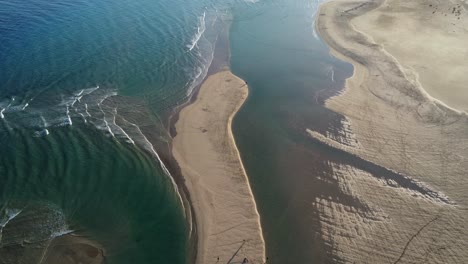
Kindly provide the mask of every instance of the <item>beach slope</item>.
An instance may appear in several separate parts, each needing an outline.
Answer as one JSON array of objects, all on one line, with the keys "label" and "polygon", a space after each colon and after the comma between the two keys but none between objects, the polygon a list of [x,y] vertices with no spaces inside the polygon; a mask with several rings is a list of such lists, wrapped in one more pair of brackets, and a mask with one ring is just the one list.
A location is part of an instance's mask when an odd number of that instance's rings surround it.
[{"label": "beach slope", "polygon": [[[349,127],[343,134],[350,134],[338,139],[310,130],[306,131],[316,140],[398,173],[406,182],[399,182],[340,164],[331,164],[341,189],[362,203],[364,208],[351,208],[340,202],[323,199],[316,200],[322,219],[322,237],[333,245],[335,255],[344,262],[369,263],[463,263],[467,261],[468,232],[466,226],[468,222],[468,181],[466,175],[468,168],[468,119],[463,105],[468,105],[466,91],[460,92],[466,82],[461,73],[467,70],[465,42],[468,38],[468,32],[464,29],[468,19],[465,2],[458,1],[416,0],[412,1],[390,0],[357,0],[353,1],[330,1],[321,6],[316,23],[317,31],[330,47],[333,55],[354,65],[354,75],[346,81],[345,90],[340,94],[327,100],[325,104],[330,109],[342,115],[343,120]],[[418,190],[409,188],[408,181],[418,185]]]},{"label": "beach slope", "polygon": [[242,263],[246,259],[251,263],[265,263],[265,248],[260,225],[260,221],[256,206],[231,130],[232,118],[248,96],[248,88],[245,82],[228,71],[222,71],[208,77],[202,85],[195,101],[181,110],[178,120],[175,125],[177,134],[173,141],[173,154],[180,167],[190,194],[195,212],[198,241],[197,263]]}]

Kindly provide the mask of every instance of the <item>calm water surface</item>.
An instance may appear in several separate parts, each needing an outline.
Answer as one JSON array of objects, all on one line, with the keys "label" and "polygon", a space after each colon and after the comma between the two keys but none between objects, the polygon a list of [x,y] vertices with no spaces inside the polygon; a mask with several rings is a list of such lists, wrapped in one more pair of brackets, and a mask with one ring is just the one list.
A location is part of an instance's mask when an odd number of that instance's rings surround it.
[{"label": "calm water surface", "polygon": [[311,141],[304,129],[310,128],[319,132],[338,126],[341,117],[323,107],[323,99],[331,95],[344,86],[344,80],[352,71],[352,66],[339,61],[329,55],[329,49],[313,32],[313,17],[319,4],[315,1],[292,1],[281,0],[259,2],[260,9],[238,8],[231,30],[231,64],[233,72],[248,82],[250,90],[249,98],[235,118],[233,126],[235,137],[255,195],[259,209],[264,232],[269,263],[327,263],[335,260],[331,253],[331,245],[325,244],[321,237],[319,215],[313,204],[316,198],[325,197],[335,199],[348,200],[340,192],[337,184],[329,176],[333,173],[327,162],[333,158],[329,150],[326,156],[322,146]]}]

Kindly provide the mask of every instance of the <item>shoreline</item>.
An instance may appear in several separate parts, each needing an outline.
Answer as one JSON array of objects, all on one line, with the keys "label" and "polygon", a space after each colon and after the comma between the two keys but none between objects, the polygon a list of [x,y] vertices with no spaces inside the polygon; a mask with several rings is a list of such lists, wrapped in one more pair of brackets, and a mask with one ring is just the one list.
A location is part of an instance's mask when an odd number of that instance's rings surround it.
[{"label": "shoreline", "polygon": [[[339,94],[328,99],[328,101],[335,97],[347,92],[348,88],[358,85],[365,82],[369,79],[368,65],[370,56],[366,56],[361,52],[355,52],[348,49],[347,45],[352,42],[359,42],[362,47],[356,47],[348,46],[357,49],[367,46],[369,51],[377,51],[387,58],[388,62],[398,71],[398,77],[402,77],[400,82],[410,82],[412,87],[407,90],[413,90],[408,93],[412,100],[422,103],[431,103],[445,112],[453,112],[448,114],[462,115],[467,116],[468,113],[450,106],[446,103],[439,99],[430,95],[424,88],[418,79],[418,74],[412,69],[405,69],[394,56],[387,51],[383,45],[376,43],[372,37],[357,29],[351,21],[356,18],[379,8],[387,2],[387,0],[378,0],[370,2],[369,0],[361,0],[355,3],[351,3],[341,0],[334,0],[322,4],[319,9],[315,24],[315,28],[321,37],[330,49],[331,55],[339,59],[352,64],[354,68],[353,73],[346,81],[345,89]],[[326,12],[328,17],[331,12],[335,12],[334,17],[339,19],[336,23],[323,18],[323,8],[327,8]],[[343,32],[346,30],[339,30],[337,25],[343,25],[353,33],[347,34]],[[345,16],[336,14],[337,12],[348,13]],[[390,101],[389,98],[381,98],[381,99]],[[333,23],[331,31],[328,27]],[[382,96],[375,92],[376,97]],[[433,105],[428,107],[434,108]],[[400,91],[404,93],[408,91]]]},{"label": "shoreline", "polygon": [[[356,29],[351,22],[355,18],[375,9],[389,0],[380,0],[372,2],[365,0],[352,3],[338,0],[325,3],[320,8],[316,26],[320,35],[329,46],[331,55],[352,64],[354,68],[353,75],[347,79],[344,90],[338,94],[327,99],[325,103],[326,107],[348,118],[354,135],[358,136],[357,141],[362,143],[362,134],[368,134],[368,127],[358,127],[358,123],[374,123],[386,126],[396,125],[395,121],[409,123],[420,131],[438,127],[447,127],[447,132],[453,127],[454,133],[459,132],[460,128],[468,125],[467,114],[447,106],[428,94],[411,71],[403,68],[395,58],[384,49],[382,45],[377,44],[363,32]],[[365,158],[378,164],[386,162],[370,156],[365,150],[366,146],[358,146],[350,147],[330,139],[319,138],[311,135],[315,138],[329,145],[339,146],[346,151]],[[378,111],[373,115],[378,115],[383,120],[366,120],[360,115],[365,114],[365,118],[372,118],[365,112],[371,107]],[[401,115],[394,120],[390,119],[388,112]],[[440,140],[440,134],[430,136]],[[394,165],[386,167],[397,171]],[[361,108],[364,103],[367,109]],[[374,100],[370,106],[369,100]],[[394,131],[386,134],[391,135]],[[345,104],[349,104],[346,108]],[[392,124],[388,124],[390,120]]]},{"label": "shoreline", "polygon": [[181,109],[175,126],[177,133],[173,140],[172,152],[180,168],[190,194],[197,221],[198,243],[197,263],[206,263],[210,261],[217,261],[218,256],[220,262],[248,259],[250,263],[265,263],[265,247],[260,224],[260,219],[250,185],[232,135],[231,126],[232,119],[247,98],[248,88],[244,81],[226,70],[208,76],[202,84],[194,101]]},{"label": "shoreline", "polygon": [[197,263],[199,246],[199,234],[196,213],[192,202],[191,193],[187,186],[186,181],[179,163],[176,159],[173,152],[173,139],[177,136],[176,123],[179,121],[180,113],[183,109],[196,102],[200,90],[202,86],[209,77],[221,71],[229,69],[229,59],[230,55],[229,48],[229,33],[230,23],[223,20],[220,21],[224,24],[215,42],[213,58],[208,68],[206,75],[200,83],[194,87],[192,92],[184,103],[178,105],[173,109],[171,114],[167,118],[167,123],[168,133],[172,139],[167,148],[170,165],[170,171],[173,171],[177,180],[177,185],[183,188],[184,203],[186,203],[186,214],[189,213],[189,216],[186,220],[189,230],[188,255],[191,263]]},{"label": "shoreline", "polygon": [[[369,213],[360,214],[346,208],[343,204],[321,200],[317,202],[325,217],[332,218],[331,222],[323,223],[322,231],[325,239],[336,245],[335,254],[348,262],[422,262],[430,254],[435,263],[462,262],[468,258],[464,250],[467,245],[468,232],[461,227],[468,219],[468,196],[465,192],[468,185],[465,175],[468,165],[464,160],[468,157],[468,148],[461,146],[467,139],[468,122],[466,113],[449,107],[441,101],[430,96],[419,80],[419,72],[399,61],[386,48],[384,35],[376,38],[367,34],[369,28],[377,32],[386,30],[384,26],[376,26],[372,16],[366,16],[385,4],[386,12],[397,21],[403,20],[418,10],[406,6],[405,13],[398,9],[400,5],[392,0],[382,0],[374,1],[363,0],[359,1],[330,1],[320,6],[315,25],[318,32],[331,51],[331,55],[352,64],[354,68],[353,75],[347,79],[345,89],[337,95],[326,100],[325,106],[348,120],[350,128],[346,134],[356,140],[354,144],[349,145],[312,130],[306,130],[313,139],[393,171],[432,190],[453,203],[444,204],[436,200],[423,198],[412,190],[390,180],[378,181],[369,173],[350,166],[333,165],[340,187],[368,207]],[[410,4],[433,6],[436,2],[420,0]],[[432,245],[447,246],[447,251],[432,252]],[[424,27],[427,32],[439,29],[429,24]],[[426,64],[424,60],[416,60],[415,64]],[[354,22],[359,18],[359,28]]]}]

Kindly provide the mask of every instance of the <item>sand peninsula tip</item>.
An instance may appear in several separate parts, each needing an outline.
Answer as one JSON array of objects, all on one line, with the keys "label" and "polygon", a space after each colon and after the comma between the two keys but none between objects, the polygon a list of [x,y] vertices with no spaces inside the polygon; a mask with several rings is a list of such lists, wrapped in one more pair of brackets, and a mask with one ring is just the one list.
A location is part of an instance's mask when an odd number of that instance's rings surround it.
[{"label": "sand peninsula tip", "polygon": [[173,142],[173,153],[180,167],[190,194],[195,212],[197,226],[198,242],[197,263],[241,263],[247,259],[250,263],[265,263],[265,247],[260,224],[260,219],[246,173],[243,167],[231,130],[232,119],[247,97],[248,93],[247,84],[229,71],[222,71],[208,77],[202,85],[194,102],[181,110],[178,120],[175,125],[177,132]]}]

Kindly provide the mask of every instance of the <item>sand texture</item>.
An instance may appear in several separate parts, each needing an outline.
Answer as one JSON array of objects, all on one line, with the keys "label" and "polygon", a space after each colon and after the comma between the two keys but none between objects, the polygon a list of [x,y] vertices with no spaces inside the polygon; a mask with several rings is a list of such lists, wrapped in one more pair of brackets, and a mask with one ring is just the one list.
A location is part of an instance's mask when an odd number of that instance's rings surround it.
[{"label": "sand texture", "polygon": [[[456,56],[466,58],[466,48],[462,49],[462,43],[468,43],[466,4],[460,1],[417,0],[413,1],[387,0],[359,0],[355,1],[333,1],[322,5],[317,18],[317,31],[330,46],[334,55],[353,64],[355,73],[346,83],[346,88],[341,94],[326,101],[327,107],[343,115],[348,125],[346,133],[353,133],[340,140],[308,130],[309,134],[315,139],[398,173],[419,188],[410,188],[392,180],[386,180],[348,166],[337,164],[330,164],[343,192],[350,194],[363,204],[363,208],[346,208],[342,204],[325,199],[319,199],[314,203],[321,213],[323,238],[332,245],[339,261],[362,263],[466,263],[468,259],[468,176],[468,121],[462,105],[468,105],[467,91],[460,92],[466,82],[467,77],[460,73],[468,71],[468,61]],[[345,141],[352,137],[352,142]]]},{"label": "sand texture", "polygon": [[464,1],[417,1],[393,0],[386,2],[379,7],[361,16],[355,18],[352,22],[356,29],[364,32],[393,56],[405,68],[412,70],[416,75],[423,88],[433,97],[438,99],[449,106],[468,113],[468,22],[466,10],[468,2]]},{"label": "sand texture", "polygon": [[78,264],[82,263],[93,264],[98,264],[105,263],[105,253],[103,247],[96,242],[86,237],[70,234],[68,234],[48,240],[30,242],[26,240],[21,244],[4,245],[0,250],[0,263],[5,264],[29,263],[50,264]]},{"label": "sand texture", "polygon": [[181,110],[179,119],[175,125],[177,133],[173,141],[173,154],[180,166],[195,209],[198,235],[198,246],[197,263],[242,263],[246,257],[250,263],[265,263],[265,248],[258,214],[246,174],[239,156],[231,130],[231,122],[234,115],[243,103],[248,95],[248,88],[245,82],[228,71],[223,71],[208,77],[201,87],[195,102]]}]

